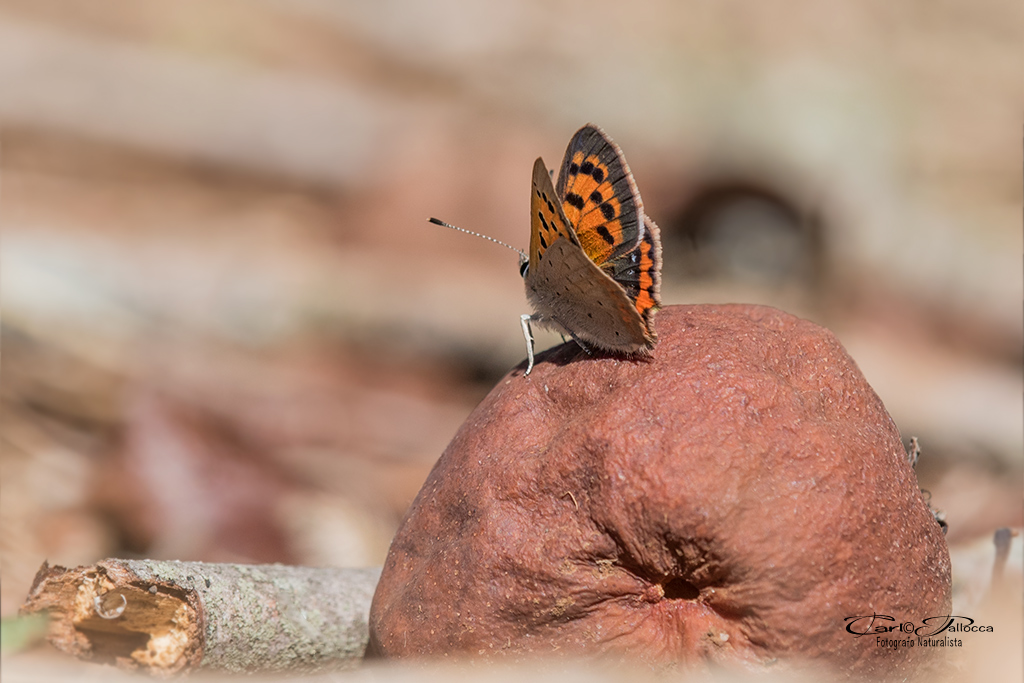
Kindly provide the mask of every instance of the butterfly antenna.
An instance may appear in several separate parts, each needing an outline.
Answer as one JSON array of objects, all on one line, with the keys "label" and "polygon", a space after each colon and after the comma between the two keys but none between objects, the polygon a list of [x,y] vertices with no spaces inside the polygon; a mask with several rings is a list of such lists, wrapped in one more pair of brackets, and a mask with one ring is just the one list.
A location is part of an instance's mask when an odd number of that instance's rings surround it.
[{"label": "butterfly antenna", "polygon": [[476,236],[503,246],[519,253],[521,257],[528,260],[527,255],[521,250],[500,240],[494,238],[477,232],[471,231],[448,223],[432,217],[427,220],[432,223],[471,235]]}]

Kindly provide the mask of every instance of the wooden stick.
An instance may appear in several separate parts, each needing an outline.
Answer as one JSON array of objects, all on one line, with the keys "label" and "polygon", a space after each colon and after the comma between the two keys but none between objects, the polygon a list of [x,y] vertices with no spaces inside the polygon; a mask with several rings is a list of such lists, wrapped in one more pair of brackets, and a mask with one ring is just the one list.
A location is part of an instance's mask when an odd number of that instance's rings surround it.
[{"label": "wooden stick", "polygon": [[77,657],[162,676],[191,671],[199,667],[232,672],[303,672],[354,667],[361,661],[368,639],[367,615],[380,570],[299,567],[279,565],[246,565],[167,561],[107,559],[91,566],[70,569],[42,564],[21,613],[50,612],[51,618],[48,640],[59,649]]}]

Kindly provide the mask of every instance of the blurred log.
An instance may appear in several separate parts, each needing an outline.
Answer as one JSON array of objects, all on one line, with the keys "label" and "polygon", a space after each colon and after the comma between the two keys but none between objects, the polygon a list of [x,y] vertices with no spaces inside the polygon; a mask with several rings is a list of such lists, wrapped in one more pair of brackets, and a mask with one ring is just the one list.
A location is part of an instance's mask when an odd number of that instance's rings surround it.
[{"label": "blurred log", "polygon": [[368,640],[367,617],[380,569],[311,568],[280,565],[244,565],[167,561],[106,559],[94,565],[70,569],[42,564],[21,613],[50,612],[49,640],[56,648],[80,658],[163,676],[188,672],[199,667],[232,672],[304,672],[355,667],[361,659]]},{"label": "blurred log", "polygon": [[[239,62],[229,66],[189,56],[186,51],[161,49],[140,41],[116,41],[80,31],[57,31],[39,22],[24,22],[5,18],[0,23],[0,112],[6,124],[68,133],[177,158],[284,179],[332,190],[338,186],[365,183],[371,162],[386,139],[386,120],[395,117],[379,99],[348,83],[309,74],[296,76]],[[131,97],[110,97],[116,91],[136,93]]]}]

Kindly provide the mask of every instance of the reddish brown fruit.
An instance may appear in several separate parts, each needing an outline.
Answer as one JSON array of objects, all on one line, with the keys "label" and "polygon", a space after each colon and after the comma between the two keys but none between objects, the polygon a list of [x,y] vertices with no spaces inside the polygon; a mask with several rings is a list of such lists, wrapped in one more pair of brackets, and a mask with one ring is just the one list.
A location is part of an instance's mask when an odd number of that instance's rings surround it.
[{"label": "reddish brown fruit", "polygon": [[878,647],[874,635],[857,638],[846,630],[845,618],[876,613],[896,618],[871,624],[890,626],[949,612],[951,588],[948,550],[939,527],[923,501],[896,428],[882,404],[834,336],[822,327],[767,307],[738,306],[671,306],[657,315],[658,344],[649,360],[588,357],[572,343],[542,355],[529,378],[516,368],[471,414],[433,469],[392,544],[371,610],[371,650],[384,657],[623,654],[648,661],[769,666],[776,660],[825,662],[849,672],[892,673],[910,671],[931,649]]}]

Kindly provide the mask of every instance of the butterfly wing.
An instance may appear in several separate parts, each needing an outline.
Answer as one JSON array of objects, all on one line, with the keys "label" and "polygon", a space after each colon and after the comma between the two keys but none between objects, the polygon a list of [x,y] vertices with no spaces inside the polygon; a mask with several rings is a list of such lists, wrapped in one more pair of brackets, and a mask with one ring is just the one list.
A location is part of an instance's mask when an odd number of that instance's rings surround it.
[{"label": "butterfly wing", "polygon": [[600,267],[632,252],[641,242],[645,231],[642,201],[632,176],[621,151],[599,127],[589,124],[579,130],[570,141],[561,165],[556,190],[563,203],[563,211],[588,256]]},{"label": "butterfly wing", "polygon": [[548,248],[536,267],[531,266],[526,278],[527,296],[537,313],[534,319],[546,324],[555,323],[589,346],[615,352],[634,353],[645,351],[653,345],[654,339],[648,333],[642,317],[619,285],[593,263],[579,247],[560,237]]},{"label": "butterfly wing", "polygon": [[588,257],[621,285],[641,316],[650,336],[654,337],[651,323],[654,313],[660,305],[660,283],[661,255],[660,232],[654,222],[644,214],[642,200],[630,170],[620,149],[599,127],[589,124],[580,129],[570,141],[561,165],[556,191],[562,200],[563,213]]}]

